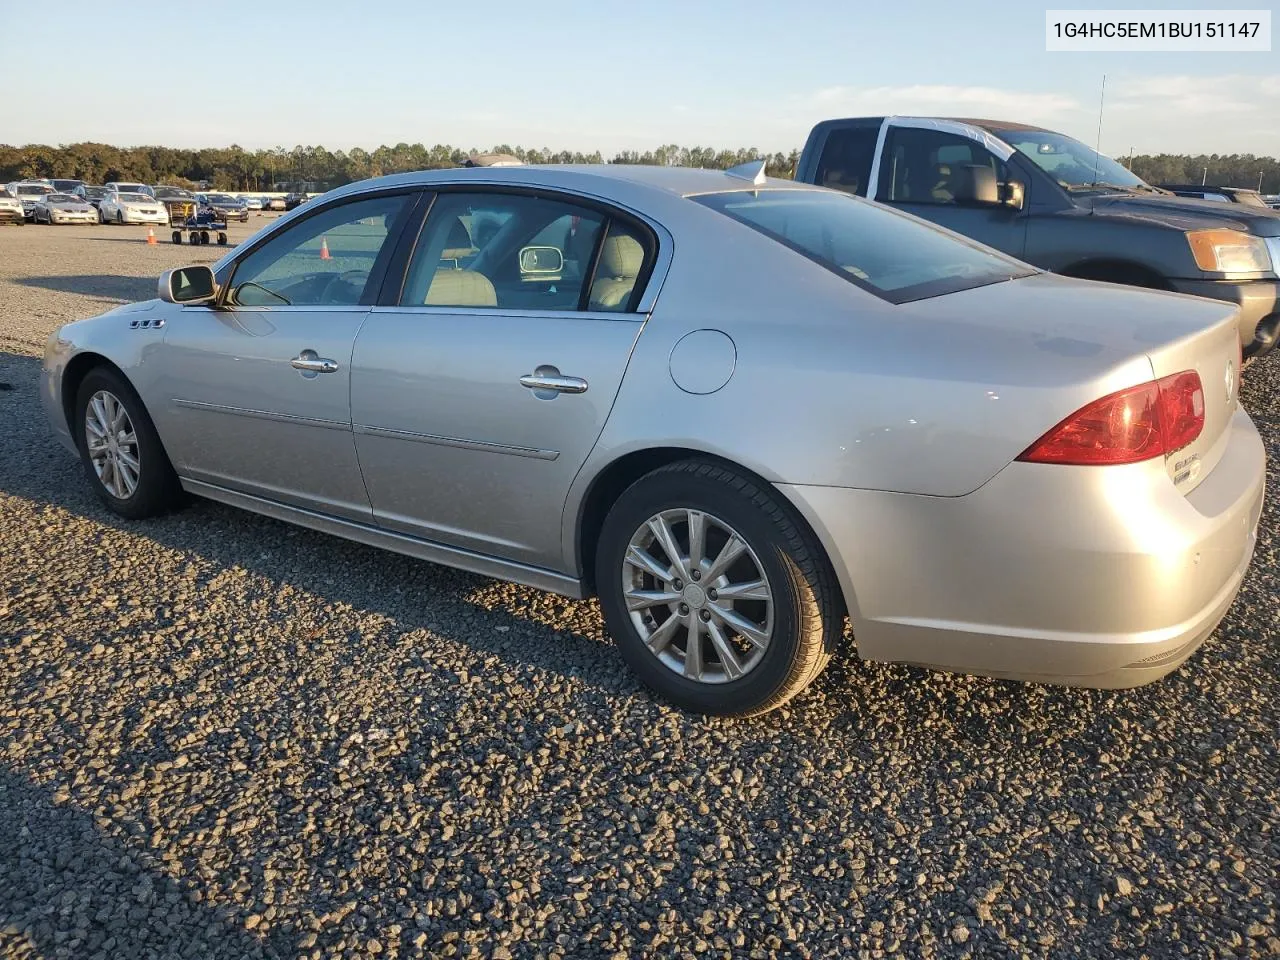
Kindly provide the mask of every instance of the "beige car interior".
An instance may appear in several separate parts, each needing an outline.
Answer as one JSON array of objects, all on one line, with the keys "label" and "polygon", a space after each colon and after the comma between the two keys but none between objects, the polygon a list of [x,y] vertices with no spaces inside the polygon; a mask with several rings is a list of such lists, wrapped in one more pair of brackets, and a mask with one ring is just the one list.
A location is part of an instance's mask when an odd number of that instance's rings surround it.
[{"label": "beige car interior", "polygon": [[[460,263],[479,252],[466,225],[460,217],[451,229],[437,269],[422,303],[429,306],[499,307],[496,288],[489,278],[476,270],[463,268]],[[587,306],[590,311],[615,312],[627,310],[645,261],[645,249],[632,228],[614,220],[602,246]]]},{"label": "beige car interior", "polygon": [[599,261],[591,289],[588,306],[589,310],[608,311],[626,310],[644,262],[645,254],[643,246],[630,230],[614,222],[599,254]]}]

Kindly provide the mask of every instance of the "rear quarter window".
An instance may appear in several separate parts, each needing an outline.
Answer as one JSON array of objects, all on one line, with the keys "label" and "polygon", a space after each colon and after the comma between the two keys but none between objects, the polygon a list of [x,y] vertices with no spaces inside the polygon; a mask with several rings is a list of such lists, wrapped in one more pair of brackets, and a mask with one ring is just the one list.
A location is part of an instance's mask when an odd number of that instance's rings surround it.
[{"label": "rear quarter window", "polygon": [[894,304],[946,294],[1032,274],[1036,269],[1000,253],[883,206],[835,192],[815,190],[763,190],[709,194],[692,197],[694,201],[715,210],[805,256],[856,285]]}]

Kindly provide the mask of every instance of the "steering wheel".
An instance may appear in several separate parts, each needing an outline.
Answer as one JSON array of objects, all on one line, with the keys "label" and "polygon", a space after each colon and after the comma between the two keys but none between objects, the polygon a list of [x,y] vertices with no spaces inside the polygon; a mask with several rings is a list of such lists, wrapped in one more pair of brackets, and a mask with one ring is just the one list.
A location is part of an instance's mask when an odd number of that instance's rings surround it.
[{"label": "steering wheel", "polygon": [[[318,293],[317,301],[322,304],[356,304],[368,280],[369,272],[355,269],[332,274]],[[354,296],[333,301],[330,296],[336,289],[338,285],[345,285],[354,288]]]}]

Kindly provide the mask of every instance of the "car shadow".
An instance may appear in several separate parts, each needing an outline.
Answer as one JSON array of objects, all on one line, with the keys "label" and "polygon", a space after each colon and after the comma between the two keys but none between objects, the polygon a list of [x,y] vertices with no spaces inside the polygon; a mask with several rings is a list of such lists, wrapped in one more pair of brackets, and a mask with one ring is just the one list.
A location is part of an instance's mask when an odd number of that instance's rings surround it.
[{"label": "car shadow", "polygon": [[[171,550],[198,554],[213,563],[208,582],[225,570],[239,568],[260,575],[274,584],[310,594],[323,603],[368,609],[391,618],[402,633],[423,630],[482,652],[551,672],[610,695],[640,690],[601,627],[591,634],[567,630],[552,618],[557,609],[580,602],[558,597],[531,605],[527,598],[545,596],[538,590],[495,591],[496,580],[410,558],[190,496],[179,511],[145,521],[129,522],[107,511],[90,490],[78,459],[53,438],[38,396],[39,359],[0,351],[0,380],[11,388],[0,392],[0,420],[18,426],[16,455],[0,461],[0,493],[64,510],[103,526],[148,539]],[[288,543],[286,556],[278,548],[266,555],[259,545],[264,539]],[[467,632],[448,629],[444,624],[468,624]],[[345,571],[342,580],[330,575],[339,566]],[[592,661],[593,669],[584,670],[583,656]],[[518,614],[506,608],[510,603],[523,609]],[[524,612],[536,604],[538,614]]]},{"label": "car shadow", "polygon": [[58,292],[119,301],[123,303],[149,299],[156,295],[156,277],[137,277],[117,275],[58,275],[47,276],[15,277],[11,282],[24,286]]},{"label": "car shadow", "polygon": [[237,909],[203,904],[194,890],[163,871],[160,856],[136,837],[125,838],[126,826],[77,808],[66,786],[50,789],[5,766],[0,766],[0,955],[47,958],[76,956],[241,958],[253,956],[292,956],[297,935],[274,929],[260,937],[247,932]]}]

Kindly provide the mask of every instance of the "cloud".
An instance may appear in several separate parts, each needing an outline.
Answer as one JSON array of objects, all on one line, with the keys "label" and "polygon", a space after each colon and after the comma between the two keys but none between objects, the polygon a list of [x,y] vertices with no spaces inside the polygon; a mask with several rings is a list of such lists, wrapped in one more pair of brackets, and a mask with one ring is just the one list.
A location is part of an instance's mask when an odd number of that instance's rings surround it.
[{"label": "cloud", "polygon": [[1141,77],[1120,77],[1108,92],[1109,106],[1121,111],[1150,111],[1174,115],[1201,114],[1215,115],[1252,113],[1260,116],[1274,116],[1280,105],[1280,75],[1233,75],[1211,76],[1172,75]]},{"label": "cloud", "polygon": [[1071,96],[1055,93],[1035,93],[981,86],[913,84],[896,86],[834,86],[821,89],[801,98],[801,108],[835,113],[952,115],[961,114],[990,115],[1006,119],[1017,119],[1029,122],[1044,120],[1080,109],[1080,103]]}]

